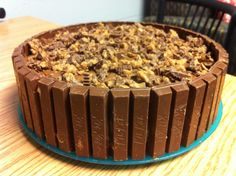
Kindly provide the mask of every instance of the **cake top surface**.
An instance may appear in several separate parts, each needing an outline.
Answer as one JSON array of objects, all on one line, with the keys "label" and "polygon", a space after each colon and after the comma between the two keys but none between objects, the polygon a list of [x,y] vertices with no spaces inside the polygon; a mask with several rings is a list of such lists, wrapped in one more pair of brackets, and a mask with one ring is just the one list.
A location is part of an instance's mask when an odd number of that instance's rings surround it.
[{"label": "cake top surface", "polygon": [[207,73],[209,68],[215,63],[211,54],[201,37],[188,36],[184,39],[180,38],[177,32],[171,29],[167,32],[150,25],[143,25],[139,23],[129,24],[112,25],[112,23],[98,23],[92,27],[80,26],[77,31],[70,32],[66,30],[58,31],[54,37],[48,38],[34,38],[29,41],[30,51],[27,60],[27,66],[44,76],[48,76],[74,84],[108,88],[141,88],[150,87],[162,84],[183,81],[187,82],[199,76]]}]

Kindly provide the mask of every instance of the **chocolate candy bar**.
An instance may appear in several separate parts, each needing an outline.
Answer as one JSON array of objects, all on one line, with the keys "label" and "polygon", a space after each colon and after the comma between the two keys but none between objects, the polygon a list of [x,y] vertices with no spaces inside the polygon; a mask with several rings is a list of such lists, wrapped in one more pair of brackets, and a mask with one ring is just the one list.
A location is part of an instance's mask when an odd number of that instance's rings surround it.
[{"label": "chocolate candy bar", "polygon": [[108,104],[107,106],[108,98],[108,89],[98,88],[91,87],[90,90],[89,100],[90,102],[90,109],[91,127],[92,143],[93,157],[101,159],[106,159],[108,156],[108,141],[109,143],[108,134],[108,130],[109,132],[108,125],[108,115],[107,117],[108,111]]},{"label": "chocolate candy bar", "polygon": [[127,160],[128,156],[128,140],[129,134],[128,136],[129,130],[128,132],[129,116],[129,110],[130,104],[129,106],[130,96],[130,91],[127,89],[112,89],[111,91],[112,97],[112,101],[113,107],[112,111],[113,123],[113,136],[112,134],[113,140],[113,146],[112,144],[113,151],[113,156],[114,160],[118,161],[121,160]]},{"label": "chocolate candy bar", "polygon": [[68,151],[73,151],[74,146],[73,145],[73,132],[71,116],[70,112],[69,93],[69,89],[68,85],[64,82],[60,81],[57,81],[53,84],[52,89],[54,106],[56,123],[56,130],[57,134],[56,134],[58,142],[59,148],[65,151],[70,152]]},{"label": "chocolate candy bar", "polygon": [[132,130],[131,135],[131,141],[130,139],[131,145],[131,158],[135,160],[140,160],[145,158],[146,154],[146,149],[147,133],[148,117],[149,109],[150,89],[132,89],[131,94],[131,121],[132,126],[130,126]]},{"label": "chocolate candy bar", "polygon": [[91,154],[90,148],[91,148],[90,140],[91,136],[90,131],[90,121],[89,117],[88,100],[89,88],[84,86],[72,86],[70,90],[70,98],[71,110],[73,127],[75,146],[75,150],[77,155],[83,157],[89,157]]},{"label": "chocolate candy bar", "polygon": [[199,121],[198,128],[196,136],[196,139],[200,138],[205,132],[206,130],[208,120],[210,116],[211,106],[213,102],[214,92],[216,88],[216,77],[214,76],[210,73],[207,73],[202,79],[206,84],[206,89],[205,91],[201,114],[200,120]]},{"label": "chocolate candy bar", "polygon": [[189,146],[195,139],[196,134],[199,120],[201,115],[202,105],[202,104],[204,97],[206,85],[203,80],[198,79],[200,80],[191,81],[189,84],[189,89],[190,87],[189,93],[188,104],[187,106],[185,120],[184,124],[183,135],[181,144],[184,146]]},{"label": "chocolate candy bar", "polygon": [[17,70],[17,72],[19,79],[19,83],[20,87],[19,85],[21,92],[21,99],[23,107],[23,114],[25,118],[27,125],[32,131],[34,130],[33,123],[31,116],[31,112],[29,103],[27,90],[25,80],[25,76],[30,73],[30,70],[26,67],[22,67],[21,69]]},{"label": "chocolate candy bar", "polygon": [[189,89],[187,85],[183,83],[184,84],[180,84],[171,86],[172,92],[173,93],[172,100],[170,116],[168,130],[168,135],[166,151],[168,152],[172,152],[177,151],[180,147],[182,135],[183,127],[185,119],[185,116],[188,98],[189,93]]},{"label": "chocolate candy bar", "polygon": [[[14,66],[14,72],[16,80],[18,91],[20,105],[23,115],[24,121],[26,121],[24,114],[23,104],[21,100],[22,98],[21,91],[20,87],[19,78],[17,71],[18,70],[24,66],[24,63],[21,59],[23,58],[19,57],[15,57],[13,60]],[[17,59],[17,61],[15,62],[14,62],[16,58],[19,58],[20,58],[19,60]]]},{"label": "chocolate candy bar", "polygon": [[214,96],[211,109],[210,116],[208,120],[207,130],[208,129],[212,126],[210,125],[214,122],[214,118],[216,117],[214,117],[217,105],[217,98],[219,94],[219,91],[221,82],[221,78],[222,70],[216,67],[212,67],[214,68],[210,69],[210,71],[216,78],[217,79],[216,84],[216,88],[214,94]]},{"label": "chocolate candy bar", "polygon": [[218,110],[220,101],[223,88],[225,79],[225,75],[227,72],[227,65],[225,63],[219,62],[215,64],[216,67],[222,70],[222,73],[220,83],[219,92],[217,98],[216,107],[213,117],[213,121],[214,121],[218,113]]},{"label": "chocolate candy bar", "polygon": [[167,138],[167,134],[169,118],[171,104],[172,96],[172,92],[170,87],[168,86],[159,86],[154,88],[153,88],[151,92],[150,107],[149,128],[148,149],[148,154],[155,158],[164,154],[165,154],[166,142]]},{"label": "chocolate candy bar", "polygon": [[27,89],[29,101],[31,112],[31,117],[33,121],[34,129],[35,133],[37,134],[39,138],[44,138],[44,134],[42,122],[41,113],[41,108],[40,104],[39,95],[37,91],[37,83],[39,79],[39,76],[35,73],[32,71],[28,74],[27,74],[25,78],[26,82]]},{"label": "chocolate candy bar", "polygon": [[57,146],[56,133],[56,124],[54,114],[53,101],[52,90],[52,86],[54,82],[54,80],[50,78],[41,78],[38,82],[38,90],[40,98],[42,114],[42,119],[44,128],[45,136],[47,143],[53,146]]}]

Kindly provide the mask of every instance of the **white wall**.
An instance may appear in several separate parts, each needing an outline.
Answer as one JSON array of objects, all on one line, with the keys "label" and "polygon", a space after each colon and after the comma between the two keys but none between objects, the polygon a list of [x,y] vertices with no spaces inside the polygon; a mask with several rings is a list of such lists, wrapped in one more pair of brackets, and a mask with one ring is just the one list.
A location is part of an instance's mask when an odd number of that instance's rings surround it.
[{"label": "white wall", "polygon": [[32,16],[58,23],[59,24],[64,24],[64,25],[84,22],[103,21],[123,21],[140,21],[142,17],[143,1],[145,0],[0,0],[0,7],[4,7],[6,11],[7,17],[6,19],[15,17],[20,16]]}]

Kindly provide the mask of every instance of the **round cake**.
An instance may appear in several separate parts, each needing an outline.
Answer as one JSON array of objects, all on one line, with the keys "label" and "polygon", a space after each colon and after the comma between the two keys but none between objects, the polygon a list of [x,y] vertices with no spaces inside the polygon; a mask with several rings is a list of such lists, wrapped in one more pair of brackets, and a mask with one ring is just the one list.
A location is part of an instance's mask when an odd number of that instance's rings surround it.
[{"label": "round cake", "polygon": [[217,114],[228,63],[228,55],[221,45],[203,35],[182,28],[151,23],[113,22],[105,22],[103,23],[92,23],[69,26],[56,29],[39,34],[27,40],[15,49],[12,56],[21,107],[25,123],[37,136],[49,144],[66,152],[74,152],[81,157],[93,157],[99,159],[105,159],[111,156],[114,161],[127,160],[129,156],[132,160],[141,160],[148,156],[155,158],[179,150],[181,146],[188,146],[203,135],[210,127]]}]

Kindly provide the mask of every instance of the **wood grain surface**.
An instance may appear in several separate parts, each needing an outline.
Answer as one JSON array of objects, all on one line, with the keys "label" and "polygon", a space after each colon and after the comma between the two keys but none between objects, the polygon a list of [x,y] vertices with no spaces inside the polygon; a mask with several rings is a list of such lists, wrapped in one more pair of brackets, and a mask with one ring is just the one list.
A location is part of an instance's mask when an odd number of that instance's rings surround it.
[{"label": "wood grain surface", "polygon": [[81,175],[85,176],[98,175],[102,176],[113,175],[158,175],[189,176],[193,175],[200,176],[230,176],[236,175],[236,95],[236,78],[227,74],[223,92],[222,100],[224,105],[223,117],[217,130],[205,142],[195,149],[177,158],[158,163],[135,166],[109,166],[89,164],[68,159],[62,157],[46,150],[39,146],[25,135],[19,123],[17,112],[18,97],[14,74],[12,66],[11,55],[14,48],[20,43],[34,34],[52,28],[57,27],[57,25],[41,20],[30,17],[21,17],[0,23],[0,176],[14,175],[18,176],[25,175]]}]

